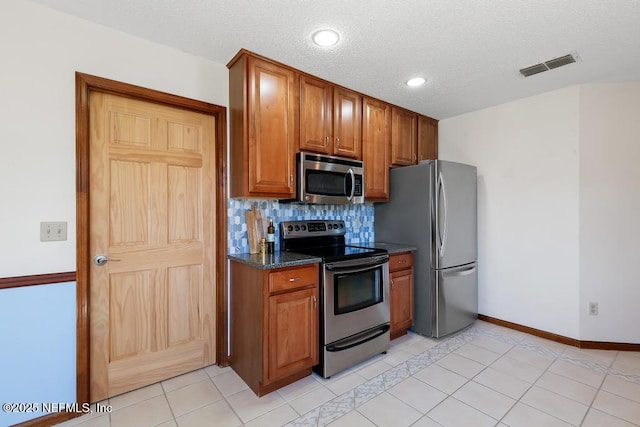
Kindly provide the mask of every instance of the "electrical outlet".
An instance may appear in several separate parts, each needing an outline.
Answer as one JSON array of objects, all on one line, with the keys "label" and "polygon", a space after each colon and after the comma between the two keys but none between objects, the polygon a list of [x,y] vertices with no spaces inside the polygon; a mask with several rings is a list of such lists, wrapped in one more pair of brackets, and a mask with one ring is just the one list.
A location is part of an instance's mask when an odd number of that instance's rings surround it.
[{"label": "electrical outlet", "polygon": [[67,241],[67,222],[40,222],[40,242],[57,241]]},{"label": "electrical outlet", "polygon": [[594,316],[598,315],[598,303],[596,302],[590,302],[589,305],[589,315],[594,315]]}]

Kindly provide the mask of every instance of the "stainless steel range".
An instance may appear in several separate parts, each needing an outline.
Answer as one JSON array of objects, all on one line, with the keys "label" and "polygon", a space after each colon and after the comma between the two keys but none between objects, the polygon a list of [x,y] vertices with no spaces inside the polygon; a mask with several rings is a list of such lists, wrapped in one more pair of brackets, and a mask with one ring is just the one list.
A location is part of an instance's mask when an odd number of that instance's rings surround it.
[{"label": "stainless steel range", "polygon": [[390,319],[388,253],[384,250],[350,246],[345,244],[345,222],[340,220],[305,220],[280,222],[281,249],[321,257],[322,261],[320,288],[320,363],[314,369],[324,377],[327,378],[376,354],[387,351],[390,344],[389,323]]}]

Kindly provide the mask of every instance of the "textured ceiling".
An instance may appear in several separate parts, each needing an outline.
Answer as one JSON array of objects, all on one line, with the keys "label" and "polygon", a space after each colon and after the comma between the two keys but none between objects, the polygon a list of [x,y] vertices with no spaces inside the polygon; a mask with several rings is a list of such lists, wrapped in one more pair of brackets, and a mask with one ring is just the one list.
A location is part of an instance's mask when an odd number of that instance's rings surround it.
[{"label": "textured ceiling", "polygon": [[[224,64],[242,47],[325,79],[397,105],[440,119],[574,84],[640,80],[640,1],[635,0],[99,0],[35,0],[59,10]],[[525,79],[519,75],[518,69],[577,51],[579,62]],[[309,40],[315,30],[326,27],[338,30],[342,42],[336,47],[328,49],[316,48]],[[408,89],[403,82],[416,75],[426,76],[427,84],[417,89]]]}]

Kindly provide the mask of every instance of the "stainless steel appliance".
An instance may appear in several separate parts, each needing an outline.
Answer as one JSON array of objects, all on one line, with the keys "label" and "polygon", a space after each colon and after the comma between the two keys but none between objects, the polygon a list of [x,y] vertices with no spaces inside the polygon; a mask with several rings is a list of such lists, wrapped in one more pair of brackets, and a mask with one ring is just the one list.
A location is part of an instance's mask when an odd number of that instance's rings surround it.
[{"label": "stainless steel appliance", "polygon": [[418,248],[414,256],[414,324],[412,329],[419,334],[436,337],[444,336],[464,328],[477,318],[477,167],[460,163],[438,160],[429,160],[414,166],[395,168],[390,171],[390,202],[375,205],[375,237],[377,241],[410,244]]},{"label": "stainless steel appliance", "polygon": [[299,152],[297,156],[298,180],[296,201],[313,204],[359,204],[364,203],[364,176],[363,161],[305,152]]},{"label": "stainless steel appliance", "polygon": [[390,344],[389,324],[390,320],[388,253],[384,250],[350,246],[345,244],[345,222],[340,220],[304,220],[280,222],[281,249],[321,257],[323,261],[320,276],[320,363],[314,369],[326,378],[374,355],[386,351]]}]

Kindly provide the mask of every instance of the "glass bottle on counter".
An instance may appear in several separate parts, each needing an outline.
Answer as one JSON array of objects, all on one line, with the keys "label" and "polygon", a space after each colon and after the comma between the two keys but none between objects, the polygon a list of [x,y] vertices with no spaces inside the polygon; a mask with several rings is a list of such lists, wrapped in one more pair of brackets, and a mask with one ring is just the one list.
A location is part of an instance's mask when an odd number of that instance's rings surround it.
[{"label": "glass bottle on counter", "polygon": [[275,252],[275,228],[273,223],[273,219],[269,218],[269,224],[267,228],[267,234],[266,238],[267,244],[267,253],[272,254]]}]

